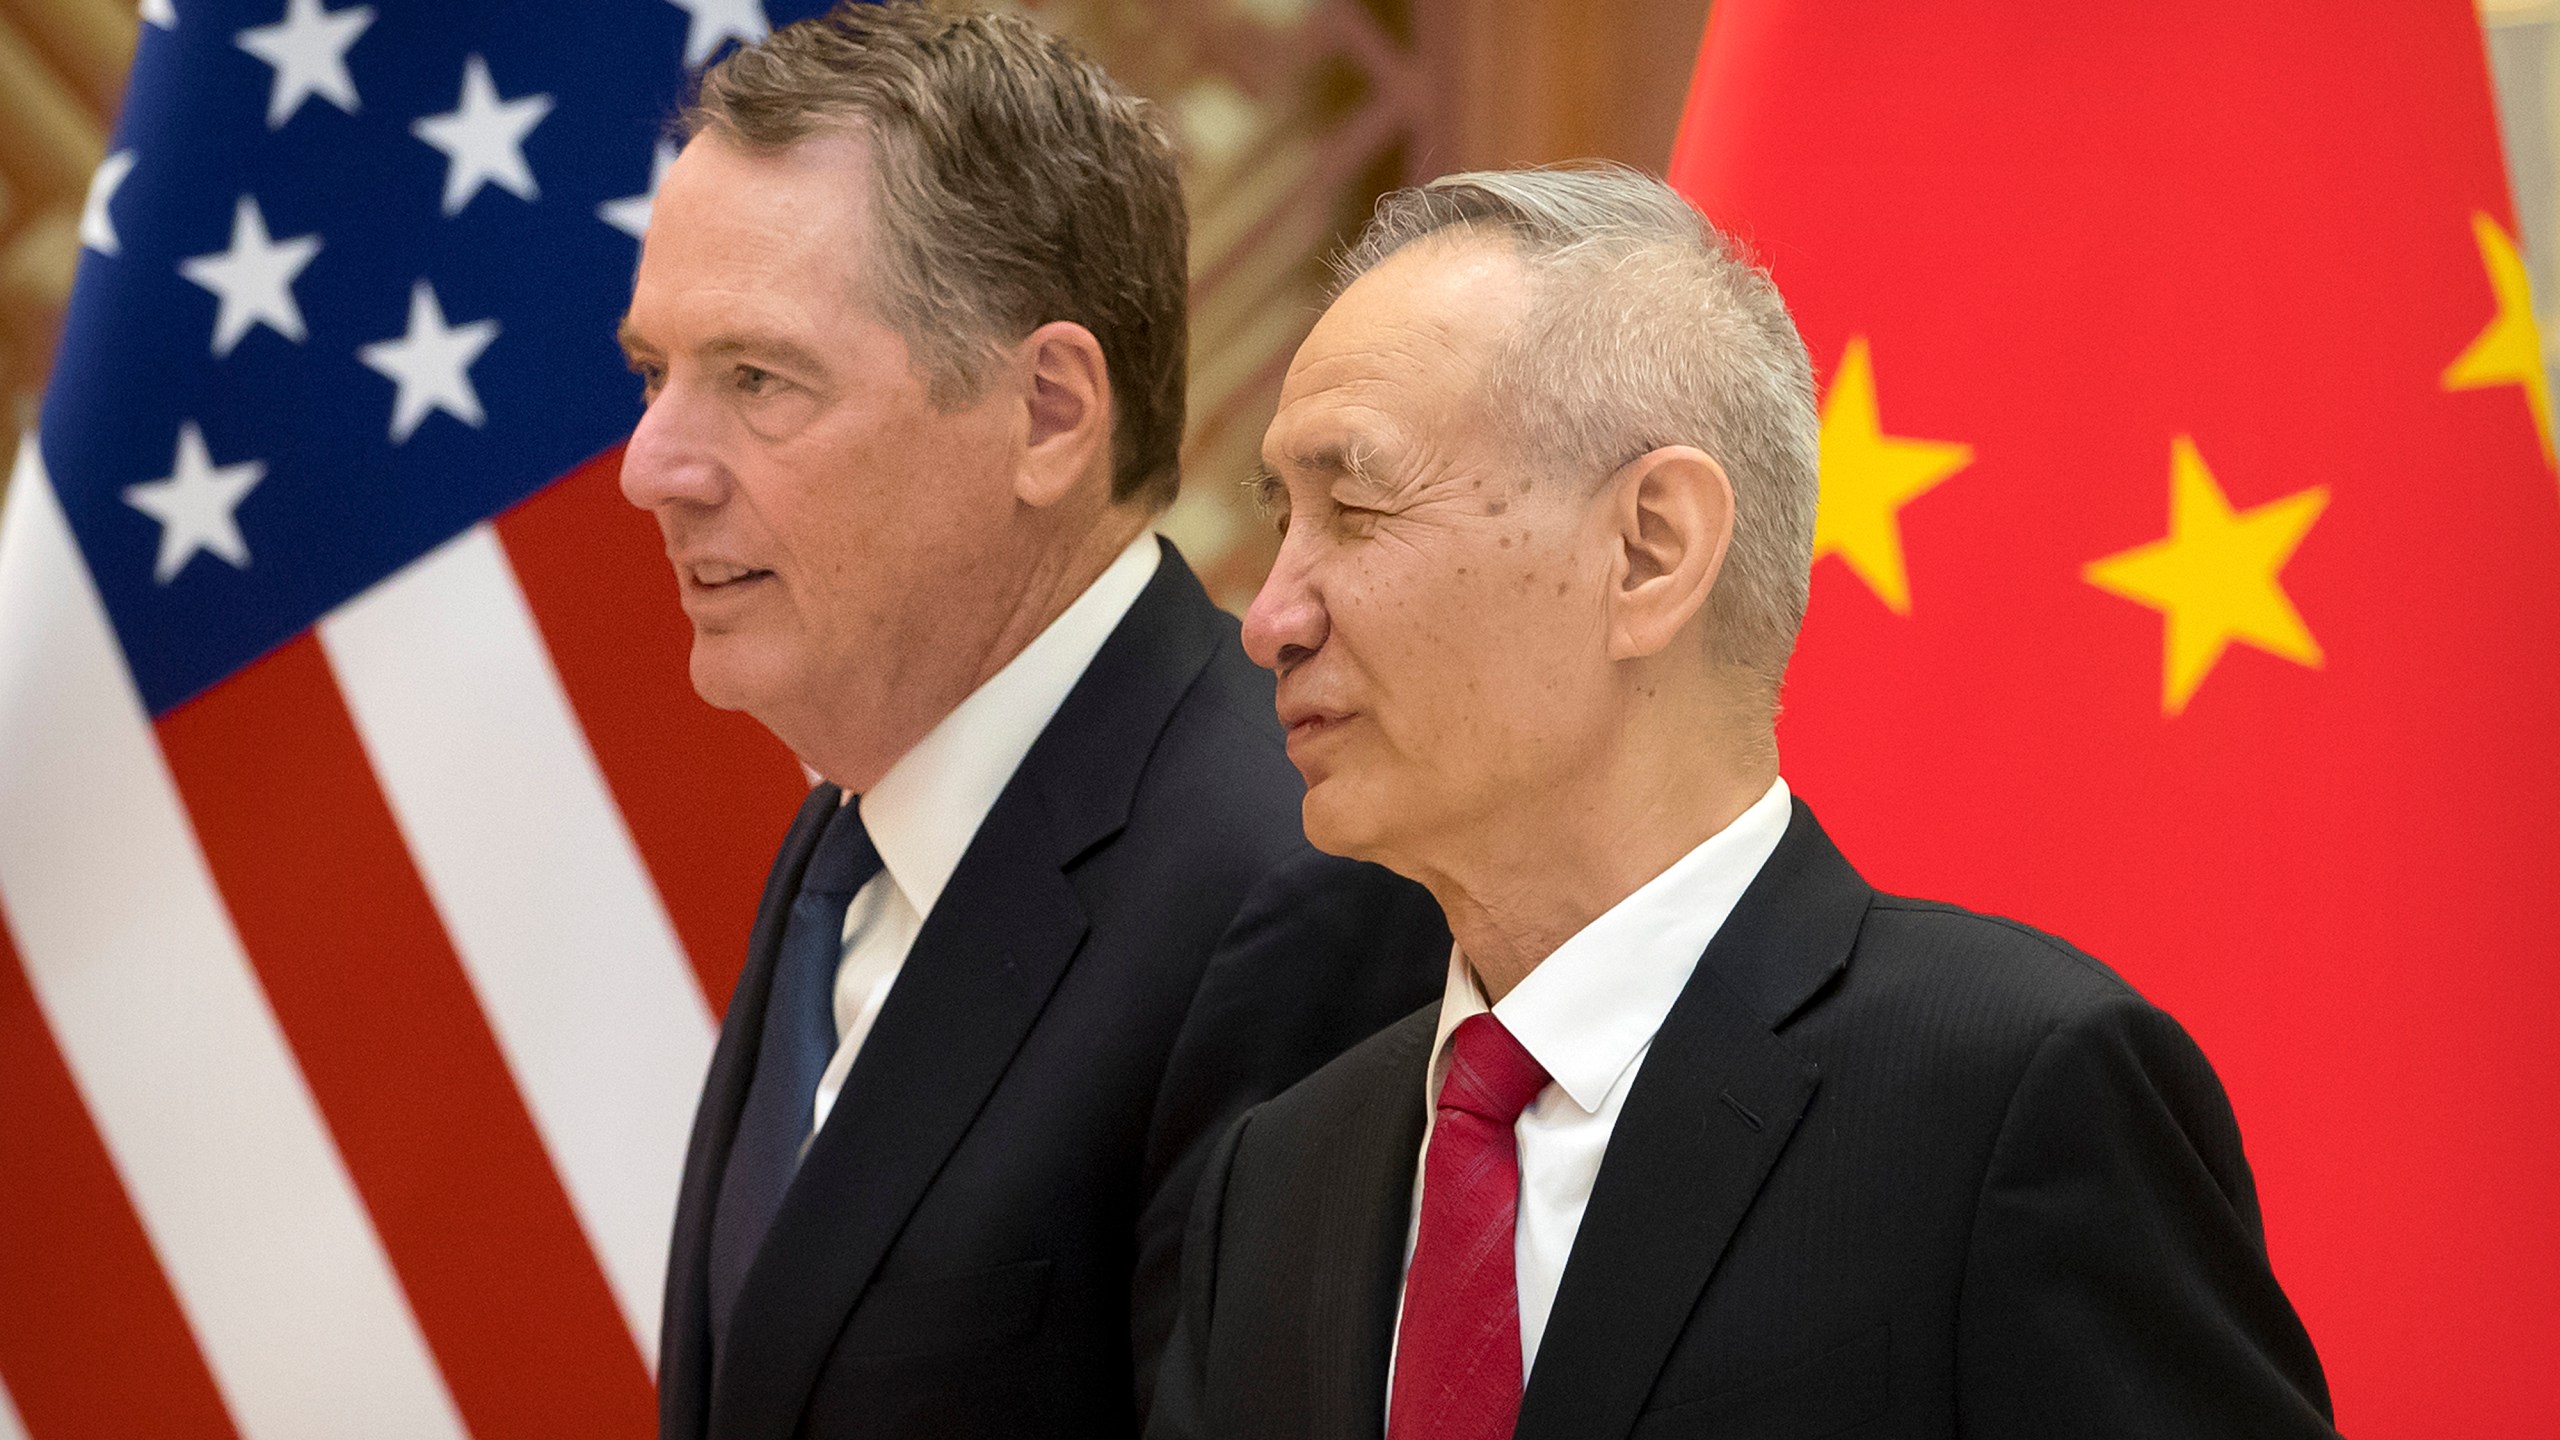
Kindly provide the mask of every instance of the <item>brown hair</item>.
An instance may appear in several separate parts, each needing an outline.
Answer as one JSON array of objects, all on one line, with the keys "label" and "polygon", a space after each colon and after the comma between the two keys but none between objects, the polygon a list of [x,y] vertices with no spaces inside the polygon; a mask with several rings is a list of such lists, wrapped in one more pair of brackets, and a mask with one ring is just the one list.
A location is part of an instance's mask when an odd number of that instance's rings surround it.
[{"label": "brown hair", "polygon": [[872,273],[882,319],[906,339],[937,406],[963,405],[976,394],[994,350],[1051,321],[1072,321],[1092,331],[1105,353],[1113,400],[1113,498],[1163,510],[1177,492],[1186,389],[1187,218],[1169,133],[1152,104],[1125,91],[1073,46],[1014,15],[940,12],[910,0],[875,5],[843,0],[829,14],[793,24],[709,68],[678,122],[688,138],[710,131],[753,149],[783,149],[819,133],[858,132],[871,143],[879,230]]}]

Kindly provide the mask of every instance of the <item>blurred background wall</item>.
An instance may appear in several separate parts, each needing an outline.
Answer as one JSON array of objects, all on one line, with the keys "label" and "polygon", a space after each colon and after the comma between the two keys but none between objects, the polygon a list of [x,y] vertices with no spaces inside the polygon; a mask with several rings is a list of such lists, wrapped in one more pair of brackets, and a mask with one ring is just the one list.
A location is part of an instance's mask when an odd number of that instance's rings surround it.
[{"label": "blurred background wall", "polygon": [[[1083,43],[1126,82],[1169,108],[1186,143],[1193,217],[1194,347],[1185,493],[1165,524],[1225,604],[1241,609],[1267,568],[1272,541],[1241,492],[1289,356],[1319,309],[1327,284],[1326,254],[1358,225],[1382,190],[1447,171],[1598,156],[1660,171],[1667,154],[1707,14],[1703,0],[1036,0],[1019,6]],[[89,178],[102,156],[137,29],[133,0],[0,0],[0,386],[12,421],[0,433],[0,476],[19,434],[32,425],[80,247],[80,213]],[[2480,0],[2517,211],[2548,347],[2560,265],[2560,0]]]},{"label": "blurred background wall", "polygon": [[32,427],[80,247],[79,214],[89,178],[102,158],[139,24],[130,0],[0,0],[0,393],[5,393],[9,422],[0,455],[13,455],[19,433]]}]

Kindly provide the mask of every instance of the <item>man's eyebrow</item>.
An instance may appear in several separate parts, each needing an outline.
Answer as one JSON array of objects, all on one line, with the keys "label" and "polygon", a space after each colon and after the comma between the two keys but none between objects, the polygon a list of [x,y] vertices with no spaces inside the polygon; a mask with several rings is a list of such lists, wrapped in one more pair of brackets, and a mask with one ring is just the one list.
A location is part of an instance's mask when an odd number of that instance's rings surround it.
[{"label": "man's eyebrow", "polygon": [[[716,335],[699,347],[702,354],[712,358],[725,358],[745,354],[769,357],[781,364],[805,370],[822,371],[826,369],[825,361],[815,350],[794,340],[768,333],[739,332]],[[617,326],[616,339],[626,354],[632,356],[655,353],[657,347],[647,342],[627,316]]]},{"label": "man's eyebrow", "polygon": [[1290,454],[1287,460],[1291,466],[1328,479],[1347,479],[1366,489],[1381,490],[1388,488],[1385,481],[1374,469],[1379,447],[1364,440],[1355,439],[1345,443],[1320,445]]},{"label": "man's eyebrow", "polygon": [[769,358],[784,365],[802,370],[823,371],[828,367],[817,351],[796,341],[772,333],[744,332],[715,335],[700,348],[706,356],[724,358],[745,354]]}]

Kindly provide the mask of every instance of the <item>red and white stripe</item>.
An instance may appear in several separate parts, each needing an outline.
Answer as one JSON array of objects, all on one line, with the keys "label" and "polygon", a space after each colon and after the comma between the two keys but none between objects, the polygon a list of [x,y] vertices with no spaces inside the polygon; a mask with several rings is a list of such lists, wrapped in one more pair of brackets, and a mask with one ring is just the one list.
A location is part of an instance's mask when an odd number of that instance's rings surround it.
[{"label": "red and white stripe", "polygon": [[651,525],[612,493],[617,455],[601,457],[506,517],[463,534],[156,724],[145,713],[31,439],[0,521],[0,1435],[495,1436],[649,1434],[660,1281],[685,1133],[767,858],[804,785],[788,755],[749,723],[701,707],[683,681],[684,632]]}]

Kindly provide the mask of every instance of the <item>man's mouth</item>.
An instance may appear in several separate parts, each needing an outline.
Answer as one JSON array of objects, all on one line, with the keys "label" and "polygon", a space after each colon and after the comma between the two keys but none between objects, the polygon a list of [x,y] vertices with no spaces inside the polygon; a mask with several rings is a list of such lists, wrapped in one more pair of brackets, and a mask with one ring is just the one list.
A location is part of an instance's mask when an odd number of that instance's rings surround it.
[{"label": "man's mouth", "polygon": [[1284,727],[1290,739],[1316,735],[1337,727],[1349,717],[1343,714],[1320,710],[1307,710],[1293,713],[1284,718]]},{"label": "man's mouth", "polygon": [[716,590],[772,576],[770,570],[720,561],[698,561],[681,567],[681,572],[694,587],[706,590]]}]

